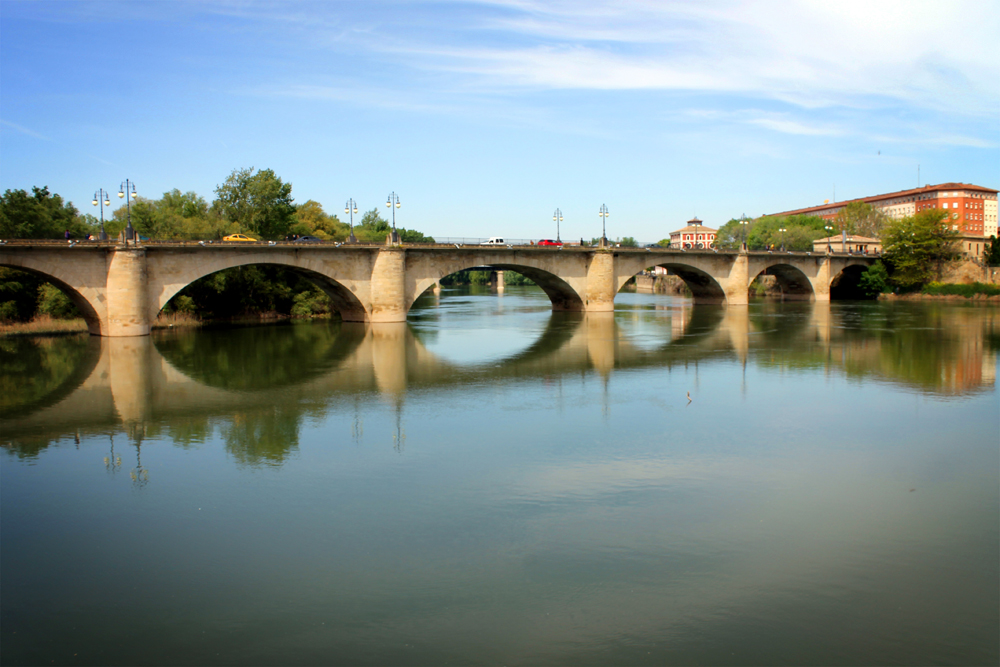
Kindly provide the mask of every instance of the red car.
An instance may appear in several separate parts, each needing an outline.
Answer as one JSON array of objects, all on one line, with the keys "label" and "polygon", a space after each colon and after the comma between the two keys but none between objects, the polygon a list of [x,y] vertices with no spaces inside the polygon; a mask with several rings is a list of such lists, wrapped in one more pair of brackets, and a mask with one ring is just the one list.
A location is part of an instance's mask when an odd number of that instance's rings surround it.
[{"label": "red car", "polygon": [[542,246],[562,246],[563,244],[562,242],[550,239],[542,239],[538,241],[537,245]]}]

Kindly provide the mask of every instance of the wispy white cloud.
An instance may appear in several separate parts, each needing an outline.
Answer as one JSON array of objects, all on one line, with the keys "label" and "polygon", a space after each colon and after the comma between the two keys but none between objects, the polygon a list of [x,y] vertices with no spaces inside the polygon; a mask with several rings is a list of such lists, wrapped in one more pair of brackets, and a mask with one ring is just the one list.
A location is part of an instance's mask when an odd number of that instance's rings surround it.
[{"label": "wispy white cloud", "polygon": [[963,114],[995,116],[1000,100],[997,85],[1000,62],[993,45],[998,26],[997,12],[985,12],[977,2],[886,2],[831,5],[806,1],[782,3],[656,3],[568,2],[563,3],[495,2],[477,3],[497,11],[497,15],[452,25],[451,33],[434,32],[432,41],[424,41],[419,34],[393,32],[392,40],[376,40],[369,48],[396,55],[407,67],[474,75],[484,84],[500,88],[646,89],[734,93],[783,101],[806,107],[868,104],[864,98],[871,97]]},{"label": "wispy white cloud", "polygon": [[46,141],[54,141],[51,138],[35,131],[12,122],[0,119],[0,125],[8,127],[18,132],[30,137]]}]

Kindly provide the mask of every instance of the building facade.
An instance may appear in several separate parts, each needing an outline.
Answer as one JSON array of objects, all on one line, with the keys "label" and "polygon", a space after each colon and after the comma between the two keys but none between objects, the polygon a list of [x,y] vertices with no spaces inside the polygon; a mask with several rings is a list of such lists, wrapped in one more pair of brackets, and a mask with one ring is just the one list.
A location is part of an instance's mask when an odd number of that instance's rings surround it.
[{"label": "building facade", "polygon": [[998,236],[998,215],[997,190],[975,185],[960,183],[944,183],[920,188],[831,203],[773,214],[777,216],[802,215],[815,215],[827,220],[834,220],[842,209],[853,202],[865,202],[895,219],[906,217],[927,209],[943,209],[949,212],[948,223],[951,229],[965,236],[983,237]]},{"label": "building facade", "polygon": [[821,253],[826,252],[849,252],[861,254],[881,254],[882,250],[881,240],[857,235],[846,234],[827,237],[813,241],[813,252]]},{"label": "building facade", "polygon": [[670,233],[671,248],[698,249],[709,249],[713,248],[717,230],[703,225],[701,220],[696,217],[688,222],[686,226]]}]

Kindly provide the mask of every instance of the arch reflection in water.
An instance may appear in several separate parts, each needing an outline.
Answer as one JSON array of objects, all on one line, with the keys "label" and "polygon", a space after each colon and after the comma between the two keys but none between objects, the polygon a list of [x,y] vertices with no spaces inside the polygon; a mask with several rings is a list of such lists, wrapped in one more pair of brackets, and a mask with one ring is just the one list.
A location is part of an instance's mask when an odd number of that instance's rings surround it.
[{"label": "arch reflection in water", "polygon": [[[789,372],[823,369],[856,377],[874,377],[931,394],[959,394],[994,386],[998,319],[991,309],[871,304],[853,305],[759,303],[749,308],[724,308],[677,301],[665,310],[624,304],[614,313],[546,313],[543,330],[531,344],[502,359],[450,361],[425,346],[423,337],[438,345],[425,322],[415,329],[410,324],[313,323],[279,326],[161,332],[152,337],[116,338],[9,339],[2,342],[5,362],[0,379],[7,388],[25,386],[25,391],[6,391],[2,424],[8,447],[27,454],[66,434],[120,429],[167,435],[179,444],[201,442],[218,427],[239,462],[280,463],[297,444],[302,419],[338,410],[370,409],[372,397],[392,409],[384,419],[402,418],[408,391],[458,392],[490,383],[547,379],[593,372],[606,379],[616,371],[731,360]],[[360,416],[353,429],[360,433]]]}]

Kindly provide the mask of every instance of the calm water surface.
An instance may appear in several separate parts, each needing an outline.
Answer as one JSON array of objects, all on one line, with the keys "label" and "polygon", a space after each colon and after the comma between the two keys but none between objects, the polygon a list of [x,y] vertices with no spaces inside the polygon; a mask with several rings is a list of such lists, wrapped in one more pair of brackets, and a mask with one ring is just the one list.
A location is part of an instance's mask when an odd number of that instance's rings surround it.
[{"label": "calm water surface", "polygon": [[502,294],[465,289],[422,298],[407,324],[368,326],[326,322],[175,332],[134,339],[57,338],[0,339],[0,652],[3,664],[434,664],[985,665],[1000,662],[1000,405],[996,386],[1000,309],[949,304],[752,304],[748,309],[700,306],[662,295],[620,293],[614,315],[553,315],[542,291],[512,287]]}]

